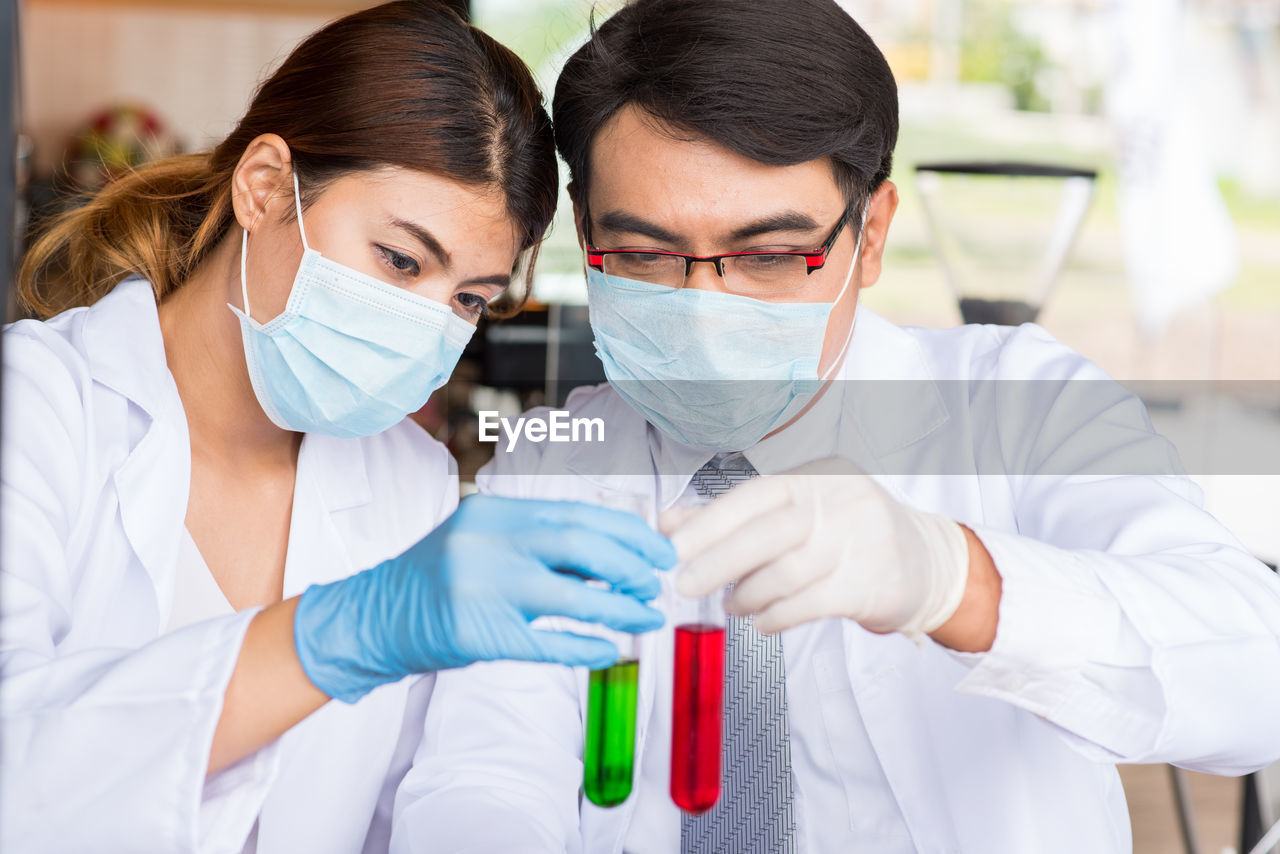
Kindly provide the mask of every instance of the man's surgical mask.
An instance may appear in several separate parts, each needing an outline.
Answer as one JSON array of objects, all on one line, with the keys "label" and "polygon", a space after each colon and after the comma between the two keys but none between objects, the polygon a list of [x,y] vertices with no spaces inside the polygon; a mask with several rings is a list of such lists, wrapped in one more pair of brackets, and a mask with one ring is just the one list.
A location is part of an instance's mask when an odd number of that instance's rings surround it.
[{"label": "man's surgical mask", "polygon": [[[587,272],[590,318],[596,349],[612,387],[651,424],[683,444],[720,451],[745,450],[798,415],[813,398],[838,365],[848,345],[848,336],[827,374],[819,377],[819,363],[831,312],[848,289],[861,251],[862,233],[860,229],[853,258],[841,290],[831,303],[772,303],[734,294],[683,287],[678,289],[609,275],[590,267]],[[860,221],[865,228],[866,207]]]},{"label": "man's surgical mask", "polygon": [[273,423],[282,429],[344,437],[360,437],[381,433],[424,405],[433,391],[446,383],[475,328],[443,303],[398,288],[326,258],[307,245],[296,171],[293,177],[298,224],[305,250],[283,313],[263,325],[250,317],[246,274],[247,230],[242,239],[241,274],[244,311],[228,305],[240,320],[242,338],[251,384],[261,407]]}]

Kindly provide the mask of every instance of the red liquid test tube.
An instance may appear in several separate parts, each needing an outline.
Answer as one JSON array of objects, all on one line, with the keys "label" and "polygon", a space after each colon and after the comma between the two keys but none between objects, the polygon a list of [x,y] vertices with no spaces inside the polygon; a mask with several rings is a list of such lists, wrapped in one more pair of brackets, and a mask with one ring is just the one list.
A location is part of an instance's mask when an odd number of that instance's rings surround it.
[{"label": "red liquid test tube", "polygon": [[724,623],[699,622],[680,625],[675,629],[675,659],[673,693],[672,747],[670,793],[675,804],[688,813],[699,814],[710,809],[720,796],[722,728],[722,707],[725,635]]}]

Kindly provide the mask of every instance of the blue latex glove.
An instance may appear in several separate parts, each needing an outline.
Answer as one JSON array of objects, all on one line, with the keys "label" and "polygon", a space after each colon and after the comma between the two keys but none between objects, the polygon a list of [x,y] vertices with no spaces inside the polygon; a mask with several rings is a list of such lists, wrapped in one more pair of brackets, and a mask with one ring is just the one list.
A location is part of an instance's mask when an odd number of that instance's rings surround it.
[{"label": "blue latex glove", "polygon": [[[377,686],[414,674],[496,659],[514,659],[598,668],[613,664],[618,649],[605,639],[530,628],[530,620],[547,615],[564,616],[628,632],[646,632],[662,626],[662,614],[641,602],[656,597],[661,588],[654,569],[672,567],[677,559],[671,543],[636,515],[582,503],[475,496],[465,499],[451,517],[406,552],[371,569],[328,585],[312,585],[300,597],[294,623],[295,645],[304,670],[313,683],[331,697],[352,703]],[[608,582],[613,589],[588,586],[583,576]]]}]

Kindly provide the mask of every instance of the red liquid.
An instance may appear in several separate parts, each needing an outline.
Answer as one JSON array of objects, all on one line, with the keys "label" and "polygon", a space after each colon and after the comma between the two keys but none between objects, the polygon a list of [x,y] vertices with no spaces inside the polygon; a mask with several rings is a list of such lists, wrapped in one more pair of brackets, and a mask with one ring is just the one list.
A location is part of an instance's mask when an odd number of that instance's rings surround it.
[{"label": "red liquid", "polygon": [[685,624],[675,629],[675,666],[673,690],[673,722],[670,794],[675,804],[687,812],[698,815],[714,805],[720,793],[722,728],[722,705],[725,631],[723,627],[704,624]]}]

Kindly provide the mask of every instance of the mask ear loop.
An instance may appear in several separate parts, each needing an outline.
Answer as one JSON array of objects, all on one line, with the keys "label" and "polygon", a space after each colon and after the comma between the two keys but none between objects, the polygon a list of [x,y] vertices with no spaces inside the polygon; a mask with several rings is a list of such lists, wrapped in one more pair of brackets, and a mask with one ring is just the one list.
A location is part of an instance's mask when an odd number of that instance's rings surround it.
[{"label": "mask ear loop", "polygon": [[302,210],[300,198],[300,192],[299,181],[296,169],[292,169],[292,176],[295,199],[295,207],[298,224],[304,252],[310,249],[307,241],[303,224]]},{"label": "mask ear loop", "polygon": [[242,246],[240,262],[240,274],[242,289],[242,305],[245,316],[251,318],[251,313],[247,289],[246,262],[248,230],[242,227]]},{"label": "mask ear loop", "polygon": [[[251,312],[247,288],[246,262],[248,230],[242,228],[242,243],[240,263],[240,274],[242,289],[242,302],[244,314],[251,319]],[[302,217],[299,181],[296,169],[292,169],[292,178],[295,200],[295,208],[302,244],[304,248],[304,253],[310,249],[306,237]]]},{"label": "mask ear loop", "polygon": [[[853,274],[860,260],[862,243],[871,199],[868,199],[861,213],[858,236],[856,242],[853,260],[841,290],[832,304],[833,310],[848,290]],[[826,372],[819,378],[824,383],[832,377],[841,364],[851,341],[856,323],[856,313],[844,343]]]}]

